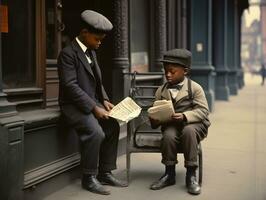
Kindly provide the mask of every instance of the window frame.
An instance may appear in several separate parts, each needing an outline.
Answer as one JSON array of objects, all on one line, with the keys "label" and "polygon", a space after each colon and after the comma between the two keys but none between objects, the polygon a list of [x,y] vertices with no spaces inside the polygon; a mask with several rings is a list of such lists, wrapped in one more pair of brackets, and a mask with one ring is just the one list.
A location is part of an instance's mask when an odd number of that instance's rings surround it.
[{"label": "window frame", "polygon": [[35,61],[33,57],[33,69],[35,66],[35,81],[32,86],[28,87],[10,88],[3,89],[3,93],[7,94],[7,99],[11,102],[16,103],[18,110],[22,109],[26,105],[30,107],[34,107],[36,103],[41,107],[44,107],[45,103],[45,65],[45,61],[46,53],[42,49],[46,49],[45,44],[45,37],[44,8],[45,0],[35,1],[35,16],[34,14],[35,22],[35,30],[33,30],[35,35],[34,47],[33,51],[35,52]]}]

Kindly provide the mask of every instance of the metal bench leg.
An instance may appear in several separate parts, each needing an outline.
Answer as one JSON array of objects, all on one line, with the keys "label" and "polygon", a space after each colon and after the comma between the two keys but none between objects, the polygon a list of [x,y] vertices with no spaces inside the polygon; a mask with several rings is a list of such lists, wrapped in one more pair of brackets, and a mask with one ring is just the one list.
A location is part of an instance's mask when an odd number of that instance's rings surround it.
[{"label": "metal bench leg", "polygon": [[198,180],[199,182],[200,187],[202,184],[203,170],[203,158],[201,144],[199,144],[199,148],[198,159],[199,164],[198,169],[199,180]]},{"label": "metal bench leg", "polygon": [[127,152],[126,157],[126,167],[127,179],[127,183],[129,186],[130,178],[130,166],[131,162],[130,161],[131,153],[129,152]]}]

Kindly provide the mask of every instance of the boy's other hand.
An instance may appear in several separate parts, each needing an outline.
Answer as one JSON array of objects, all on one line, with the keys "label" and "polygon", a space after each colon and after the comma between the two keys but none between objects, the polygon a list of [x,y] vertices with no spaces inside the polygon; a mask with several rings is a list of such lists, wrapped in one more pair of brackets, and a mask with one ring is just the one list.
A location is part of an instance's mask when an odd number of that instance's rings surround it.
[{"label": "boy's other hand", "polygon": [[105,107],[107,111],[111,111],[111,109],[115,106],[113,104],[106,100],[104,100],[103,105],[104,103],[104,107]]},{"label": "boy's other hand", "polygon": [[106,110],[98,106],[96,106],[92,109],[94,110],[92,111],[96,118],[99,119],[108,119],[109,118],[108,114],[109,114]]},{"label": "boy's other hand", "polygon": [[184,115],[181,113],[175,113],[172,115],[172,119],[175,121],[180,122],[184,121]]}]

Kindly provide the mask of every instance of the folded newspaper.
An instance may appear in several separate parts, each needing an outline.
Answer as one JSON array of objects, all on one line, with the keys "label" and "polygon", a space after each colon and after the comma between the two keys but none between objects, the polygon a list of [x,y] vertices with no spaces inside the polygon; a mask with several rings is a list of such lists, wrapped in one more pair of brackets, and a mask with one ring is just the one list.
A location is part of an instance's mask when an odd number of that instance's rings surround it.
[{"label": "folded newspaper", "polygon": [[171,120],[172,116],[175,112],[173,106],[173,104],[171,100],[158,100],[154,102],[153,107],[150,107],[148,110],[148,116],[153,119],[158,120],[161,122],[166,122]]},{"label": "folded newspaper", "polygon": [[141,111],[141,107],[138,106],[130,97],[126,97],[126,98],[116,105],[115,105],[111,111],[110,110],[109,116],[127,123],[129,121],[135,118],[139,115]]}]

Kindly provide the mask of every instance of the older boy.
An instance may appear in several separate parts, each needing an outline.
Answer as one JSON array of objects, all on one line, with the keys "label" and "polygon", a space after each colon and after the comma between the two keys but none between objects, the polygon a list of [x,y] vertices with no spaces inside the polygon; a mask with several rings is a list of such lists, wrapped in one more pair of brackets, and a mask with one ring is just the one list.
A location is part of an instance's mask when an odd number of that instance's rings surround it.
[{"label": "older boy", "polygon": [[117,121],[108,117],[108,112],[112,109],[113,105],[109,101],[108,97],[102,84],[101,72],[97,61],[96,54],[94,50],[98,49],[107,32],[111,30],[113,26],[107,18],[97,12],[90,10],[85,10],[81,15],[81,23],[79,35],[75,38],[71,44],[62,50],[58,58],[58,69],[60,85],[59,93],[59,102],[62,114],[68,123],[73,125],[79,136],[81,147],[81,164],[83,172],[82,183],[82,187],[92,192],[107,195],[111,193],[101,184],[105,184],[122,187],[127,186],[123,181],[117,180],[110,171],[116,168],[117,148],[120,127]]},{"label": "older boy", "polygon": [[189,71],[191,63],[191,53],[185,49],[174,49],[166,52],[162,61],[164,65],[165,75],[167,81],[164,85],[160,86],[156,92],[155,97],[156,100],[172,100],[175,111],[170,121],[162,123],[156,120],[150,119],[153,128],[161,127],[163,137],[161,143],[162,162],[165,166],[165,174],[157,181],[151,185],[151,190],[158,190],[170,185],[175,184],[175,166],[177,163],[177,145],[181,145],[184,152],[185,166],[187,170],[186,175],[186,185],[189,193],[194,194],[200,194],[201,190],[196,178],[198,143],[207,136],[207,131],[210,124],[208,117],[209,112],[206,98],[203,90],[200,85],[186,77]]}]

